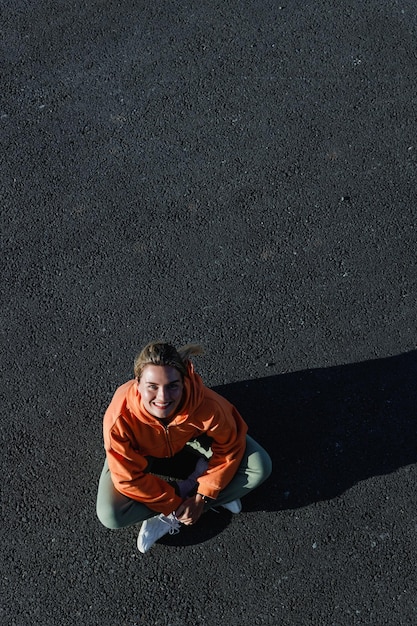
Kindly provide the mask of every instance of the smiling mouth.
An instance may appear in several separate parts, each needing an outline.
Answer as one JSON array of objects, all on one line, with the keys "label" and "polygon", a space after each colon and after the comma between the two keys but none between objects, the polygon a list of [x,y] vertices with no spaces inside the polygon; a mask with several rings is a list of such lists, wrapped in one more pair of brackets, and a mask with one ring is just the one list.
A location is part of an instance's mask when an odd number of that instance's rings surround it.
[{"label": "smiling mouth", "polygon": [[153,402],[154,406],[158,409],[166,409],[171,404],[170,402],[166,403],[159,403]]}]

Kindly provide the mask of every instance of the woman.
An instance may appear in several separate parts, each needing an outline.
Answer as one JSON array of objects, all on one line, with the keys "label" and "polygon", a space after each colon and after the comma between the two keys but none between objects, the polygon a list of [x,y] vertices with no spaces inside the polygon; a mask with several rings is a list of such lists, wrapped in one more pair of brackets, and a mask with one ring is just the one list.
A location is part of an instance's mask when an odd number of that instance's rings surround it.
[{"label": "woman", "polygon": [[[266,451],[247,435],[247,426],[235,407],[222,397],[205,386],[189,358],[202,353],[202,346],[191,344],[177,350],[172,345],[161,342],[152,342],[145,347],[134,361],[134,378],[117,389],[104,417],[103,430],[106,458],[99,484],[97,503],[97,516],[107,528],[120,528],[143,522],[138,539],[138,549],[144,553],[164,534],[179,532],[181,525],[194,525],[205,511],[214,506],[222,506],[235,513],[241,510],[240,499],[264,481],[271,473],[271,461]],[[190,453],[194,454],[192,472],[183,480],[178,480]]]}]

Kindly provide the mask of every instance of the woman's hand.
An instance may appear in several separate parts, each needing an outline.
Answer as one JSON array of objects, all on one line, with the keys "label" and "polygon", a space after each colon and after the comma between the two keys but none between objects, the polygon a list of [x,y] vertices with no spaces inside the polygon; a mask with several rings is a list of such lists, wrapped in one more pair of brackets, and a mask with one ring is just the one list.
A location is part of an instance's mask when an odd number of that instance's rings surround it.
[{"label": "woman's hand", "polygon": [[197,495],[188,498],[179,506],[175,513],[178,520],[182,523],[186,525],[192,525],[196,523],[200,517],[203,512],[204,504],[204,500],[199,494],[195,494]]}]

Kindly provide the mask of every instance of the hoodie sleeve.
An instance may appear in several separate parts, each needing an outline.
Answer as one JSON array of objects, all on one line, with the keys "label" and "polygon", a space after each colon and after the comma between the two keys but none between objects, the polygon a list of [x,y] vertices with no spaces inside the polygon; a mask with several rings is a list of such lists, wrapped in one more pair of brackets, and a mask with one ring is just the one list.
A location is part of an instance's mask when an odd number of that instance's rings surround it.
[{"label": "hoodie sleeve", "polygon": [[174,488],[162,479],[145,471],[148,464],[146,458],[133,448],[128,433],[124,432],[120,424],[117,420],[105,438],[106,454],[114,487],[122,494],[134,500],[141,502],[157,513],[163,513],[167,515],[176,509],[182,501],[180,497],[176,495]]},{"label": "hoodie sleeve", "polygon": [[246,424],[235,407],[223,398],[218,396],[219,400],[211,418],[206,424],[205,432],[212,440],[211,448],[212,452],[207,471],[198,479],[199,486],[197,490],[208,497],[215,499],[221,490],[223,490],[232,479],[238,469],[246,448],[246,434],[248,429]]}]

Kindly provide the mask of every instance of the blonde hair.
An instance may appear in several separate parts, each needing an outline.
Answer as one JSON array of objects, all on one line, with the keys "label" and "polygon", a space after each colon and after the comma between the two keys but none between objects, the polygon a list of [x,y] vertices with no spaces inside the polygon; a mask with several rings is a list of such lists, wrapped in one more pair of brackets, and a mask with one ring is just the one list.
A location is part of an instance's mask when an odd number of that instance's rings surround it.
[{"label": "blonde hair", "polygon": [[182,377],[186,376],[187,370],[187,365],[191,357],[202,354],[204,350],[200,344],[188,344],[178,349],[168,343],[160,341],[148,343],[137,356],[134,361],[134,375],[139,381],[144,369],[148,365],[168,366],[173,367],[179,371]]}]

